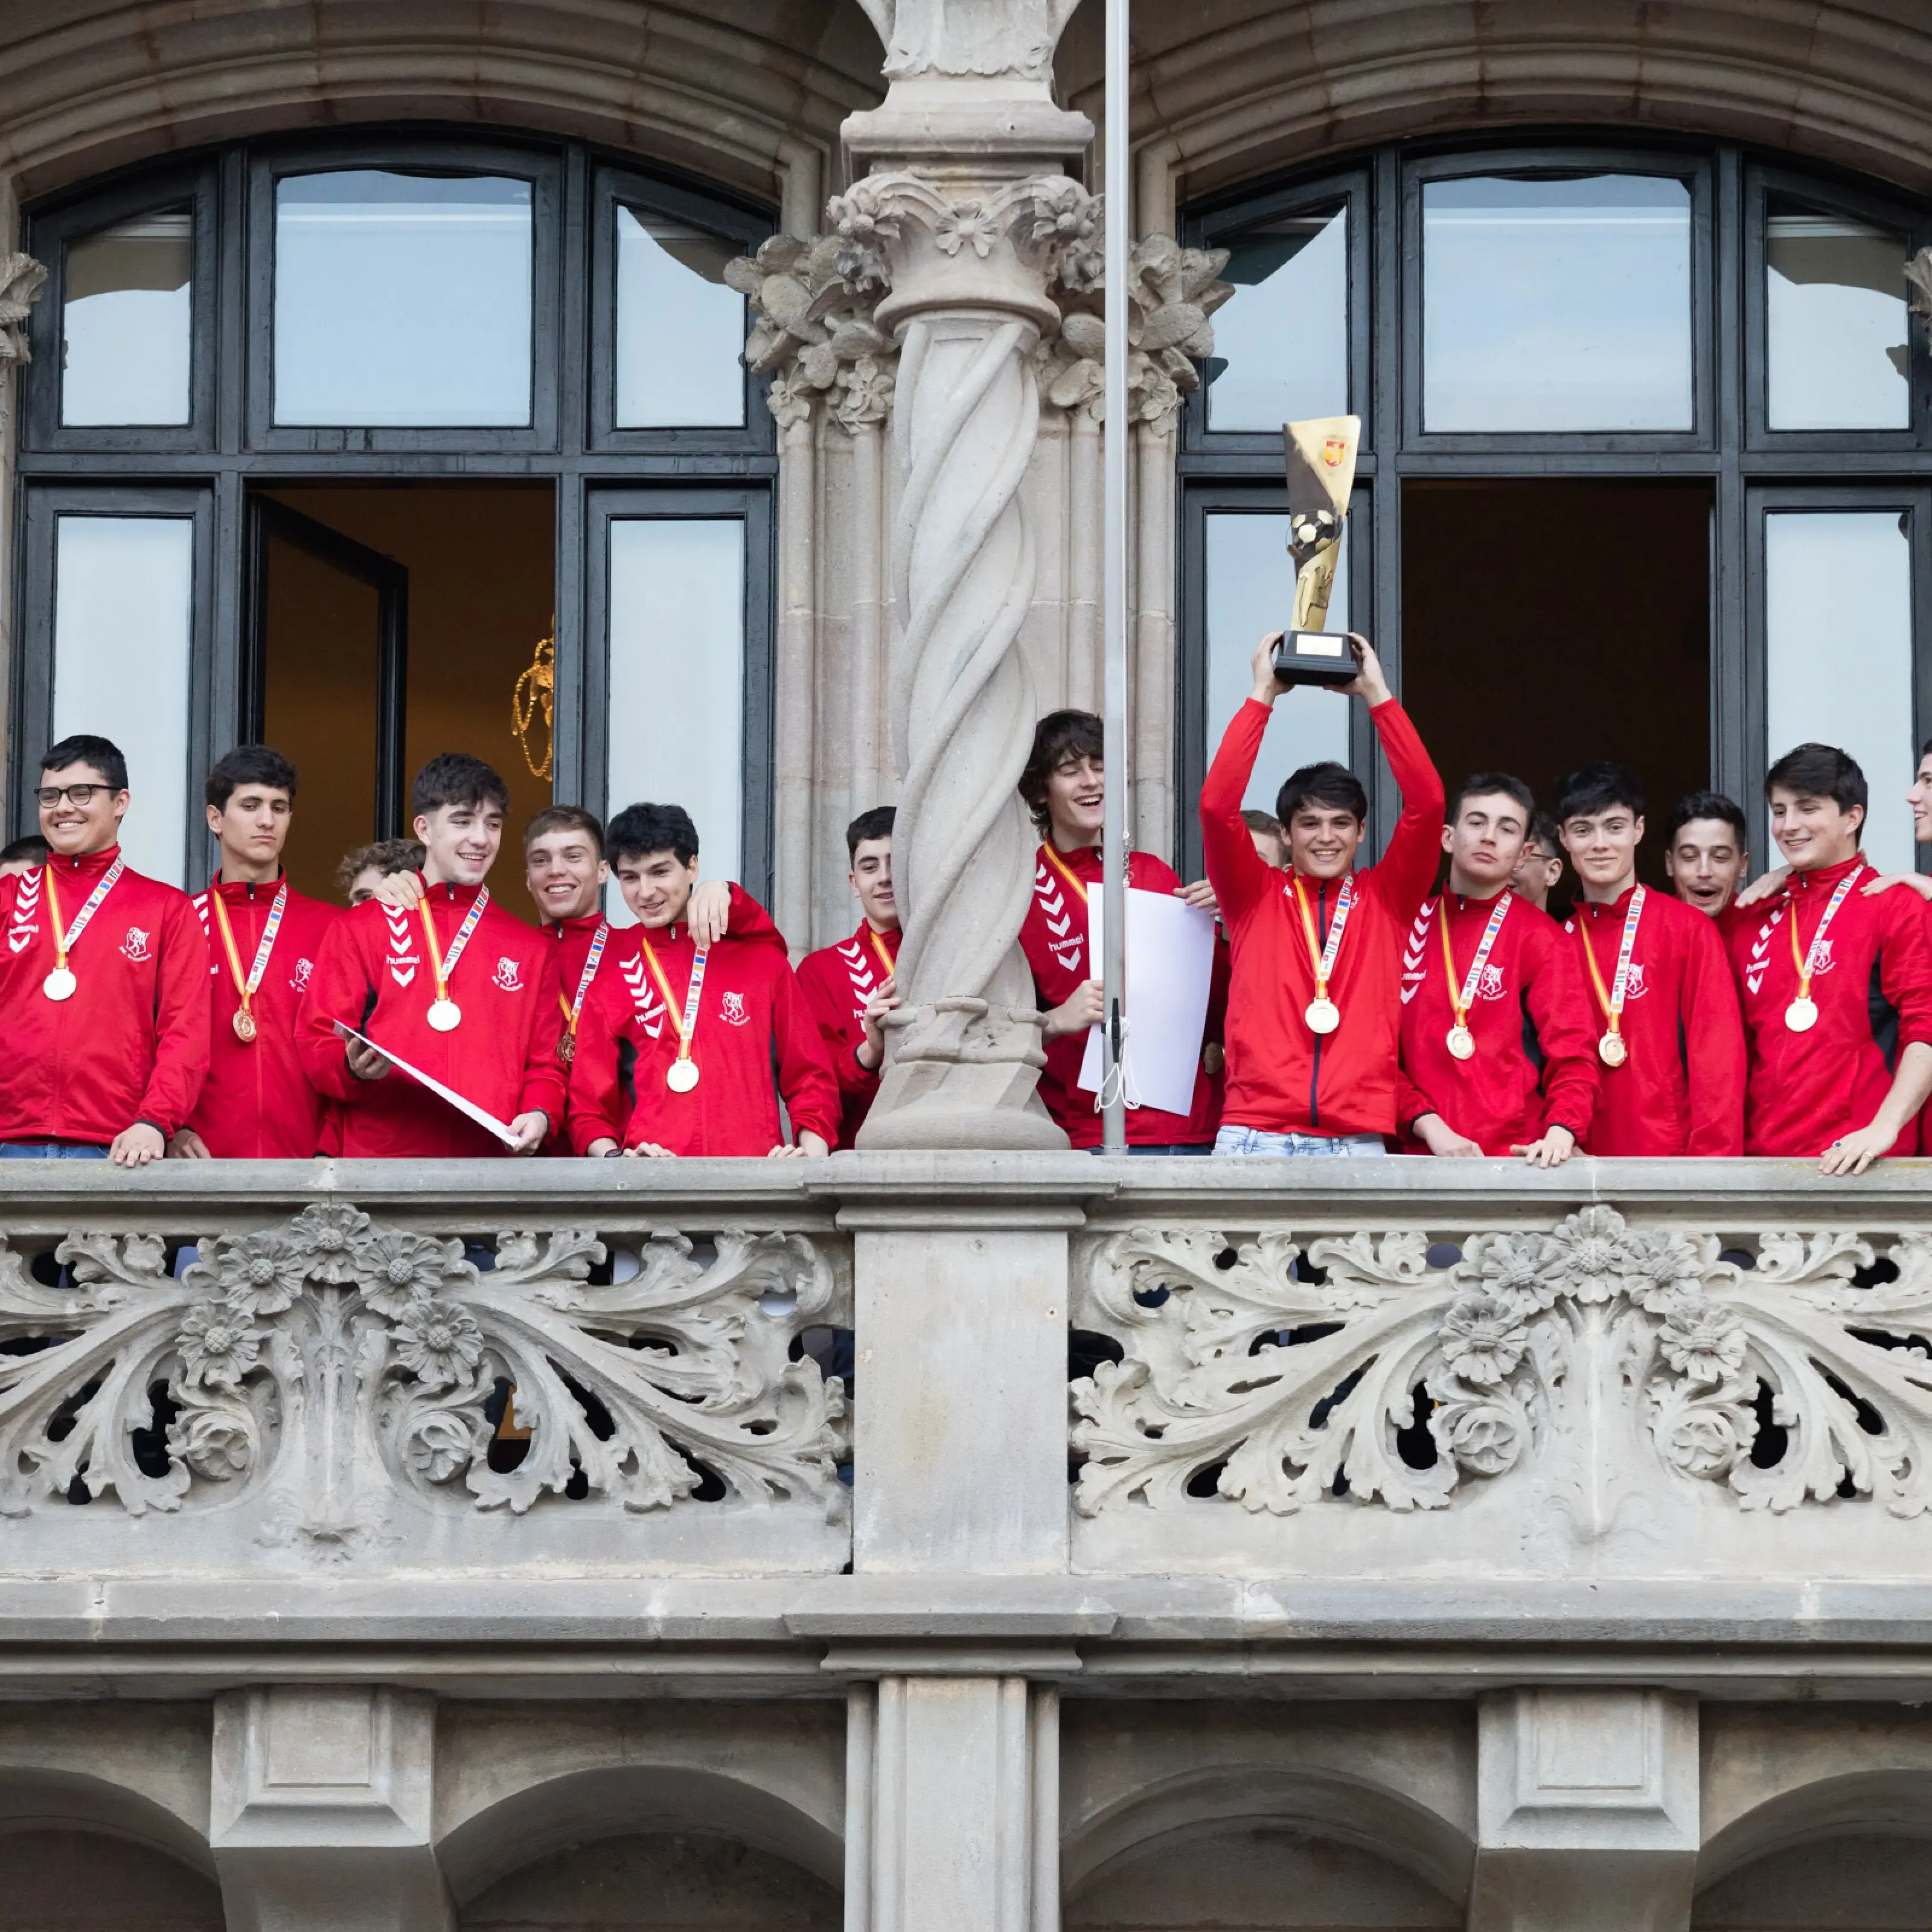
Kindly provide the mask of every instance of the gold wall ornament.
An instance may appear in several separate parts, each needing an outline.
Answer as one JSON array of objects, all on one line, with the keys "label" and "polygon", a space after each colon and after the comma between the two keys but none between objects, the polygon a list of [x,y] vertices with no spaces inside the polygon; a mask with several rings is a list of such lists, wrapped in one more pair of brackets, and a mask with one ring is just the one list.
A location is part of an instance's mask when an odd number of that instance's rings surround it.
[{"label": "gold wall ornament", "polygon": [[[554,746],[554,620],[551,633],[537,644],[532,663],[519,676],[512,695],[512,727],[529,770],[535,778],[548,782],[552,776]],[[546,737],[541,761],[532,753],[529,736],[539,721]]]}]

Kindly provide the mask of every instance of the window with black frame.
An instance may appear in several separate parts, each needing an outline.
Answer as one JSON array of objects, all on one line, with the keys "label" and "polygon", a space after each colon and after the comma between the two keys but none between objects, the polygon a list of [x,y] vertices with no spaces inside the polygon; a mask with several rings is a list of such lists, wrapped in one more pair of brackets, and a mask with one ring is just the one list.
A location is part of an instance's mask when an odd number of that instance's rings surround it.
[{"label": "window with black frame", "polygon": [[[1910,314],[1906,265],[1932,238],[1932,212],[1872,184],[1803,171],[1734,148],[1538,142],[1465,150],[1395,150],[1193,210],[1184,225],[1191,244],[1227,249],[1234,296],[1216,315],[1216,354],[1184,419],[1179,843],[1198,856],[1193,802],[1214,745],[1246,689],[1249,653],[1291,608],[1281,423],[1351,410],[1364,419],[1362,450],[1335,616],[1371,634],[1445,776],[1510,769],[1546,799],[1560,772],[1588,757],[1618,758],[1638,769],[1659,820],[1681,794],[1712,784],[1755,806],[1767,761],[1804,737],[1841,743],[1866,766],[1874,800],[1866,844],[1875,862],[1909,869],[1915,856],[1906,792],[1928,725],[1926,654],[1932,634],[1932,410],[1924,328]],[[1362,722],[1330,697],[1309,692],[1276,707],[1250,801],[1264,806],[1293,766],[1316,757],[1348,758],[1370,780],[1384,834],[1395,802]]]},{"label": "window with black frame", "polygon": [[[434,752],[460,748],[488,758],[511,783],[513,821],[558,798],[608,811],[644,796],[686,802],[700,825],[708,870],[770,889],[773,434],[742,356],[746,315],[723,269],[772,231],[766,212],[574,146],[363,136],[352,141],[261,145],[115,181],[29,210],[27,246],[51,270],[23,388],[19,468],[25,509],[12,716],[13,830],[31,827],[37,754],[67,731],[100,731],[128,751],[135,796],[126,842],[133,863],[186,884],[208,856],[197,803],[201,770],[229,744],[264,739],[295,758],[304,781],[287,862],[298,886],[327,896],[345,850],[404,830],[409,774]],[[520,857],[512,838],[493,883],[520,901]]]}]

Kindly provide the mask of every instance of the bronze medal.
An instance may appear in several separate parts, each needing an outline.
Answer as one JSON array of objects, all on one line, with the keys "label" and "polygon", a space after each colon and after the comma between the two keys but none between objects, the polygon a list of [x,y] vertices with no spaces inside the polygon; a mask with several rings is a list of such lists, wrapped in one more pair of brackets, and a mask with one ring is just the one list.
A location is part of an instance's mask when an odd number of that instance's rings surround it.
[{"label": "bronze medal", "polygon": [[568,1067],[574,1062],[575,1048],[575,1039],[574,1029],[566,1029],[561,1036],[559,1047],[559,1057],[561,1062]]},{"label": "bronze medal", "polygon": [[257,1027],[249,1008],[244,1006],[238,1009],[232,1016],[232,1027],[238,1040],[244,1044],[253,1044],[257,1038]]}]

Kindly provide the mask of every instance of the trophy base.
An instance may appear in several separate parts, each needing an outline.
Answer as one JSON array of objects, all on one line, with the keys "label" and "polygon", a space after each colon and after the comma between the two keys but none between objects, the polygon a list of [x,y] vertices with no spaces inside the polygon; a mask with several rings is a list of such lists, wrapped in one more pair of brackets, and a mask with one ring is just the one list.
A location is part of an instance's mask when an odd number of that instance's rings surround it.
[{"label": "trophy base", "polygon": [[1286,686],[1308,685],[1333,688],[1351,683],[1360,670],[1346,634],[1289,630],[1276,648],[1272,664],[1277,679]]}]

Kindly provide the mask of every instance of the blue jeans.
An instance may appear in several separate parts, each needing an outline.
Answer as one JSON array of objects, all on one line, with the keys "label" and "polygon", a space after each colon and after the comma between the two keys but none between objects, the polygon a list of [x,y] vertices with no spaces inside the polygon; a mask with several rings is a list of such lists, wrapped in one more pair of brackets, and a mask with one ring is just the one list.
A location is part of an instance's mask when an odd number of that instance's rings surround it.
[{"label": "blue jeans", "polygon": [[0,1142],[0,1159],[106,1159],[109,1151],[106,1146],[58,1142]]},{"label": "blue jeans", "polygon": [[1217,1156],[1298,1156],[1352,1157],[1384,1155],[1386,1150],[1382,1136],[1372,1134],[1330,1136],[1298,1132],[1276,1132],[1251,1127],[1224,1125],[1219,1130],[1213,1152]]}]

